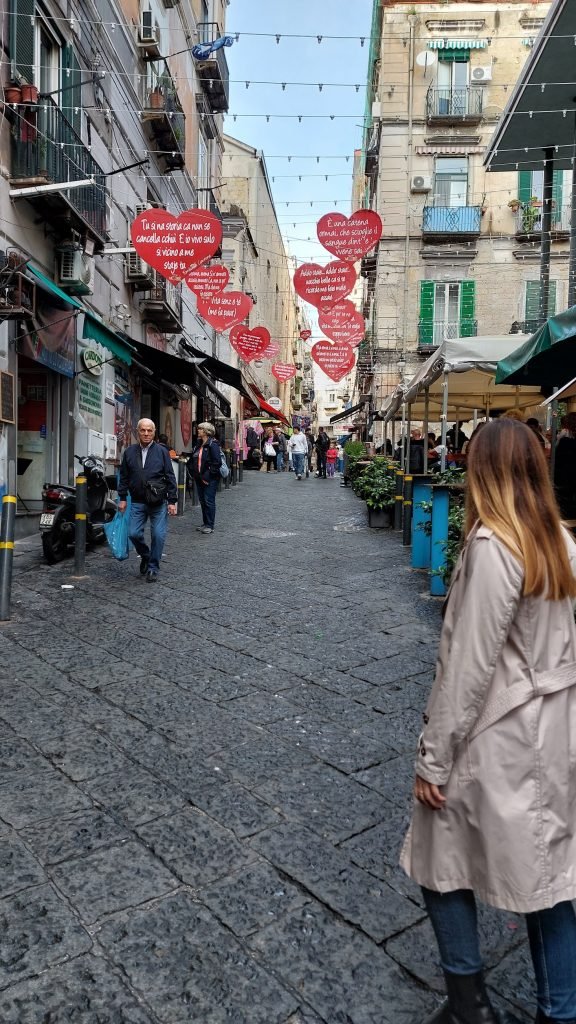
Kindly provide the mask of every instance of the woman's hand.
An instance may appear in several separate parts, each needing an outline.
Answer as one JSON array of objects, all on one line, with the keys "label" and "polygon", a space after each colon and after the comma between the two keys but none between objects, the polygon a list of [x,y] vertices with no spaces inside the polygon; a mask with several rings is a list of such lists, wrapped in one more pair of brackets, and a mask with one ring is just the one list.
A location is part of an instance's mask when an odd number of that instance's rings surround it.
[{"label": "woman's hand", "polygon": [[447,800],[442,794],[440,788],[434,784],[428,782],[417,775],[415,781],[413,793],[416,800],[433,810],[438,810],[442,809]]}]

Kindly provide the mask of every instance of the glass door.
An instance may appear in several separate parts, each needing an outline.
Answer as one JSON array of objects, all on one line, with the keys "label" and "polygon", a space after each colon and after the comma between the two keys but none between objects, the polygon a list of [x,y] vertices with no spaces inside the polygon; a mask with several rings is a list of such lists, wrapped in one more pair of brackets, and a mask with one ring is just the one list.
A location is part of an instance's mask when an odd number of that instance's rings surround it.
[{"label": "glass door", "polygon": [[434,344],[439,345],[445,340],[458,337],[459,333],[460,289],[460,283],[436,283],[435,290],[434,313]]}]

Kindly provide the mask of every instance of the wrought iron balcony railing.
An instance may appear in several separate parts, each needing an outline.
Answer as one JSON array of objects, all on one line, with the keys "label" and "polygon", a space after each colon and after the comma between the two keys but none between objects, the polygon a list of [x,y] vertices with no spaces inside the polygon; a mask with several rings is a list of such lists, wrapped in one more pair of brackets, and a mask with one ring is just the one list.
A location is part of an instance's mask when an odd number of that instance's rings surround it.
[{"label": "wrought iron balcony railing", "polygon": [[453,120],[478,121],[482,119],[484,106],[484,92],[482,88],[473,86],[457,89],[432,87],[428,90],[426,104],[426,112],[427,120]]},{"label": "wrought iron balcony railing", "polygon": [[176,86],[166,65],[161,74],[156,74],[153,79],[143,79],[142,112],[142,119],[149,133],[156,143],[157,152],[164,162],[167,170],[183,169],[185,161],[185,116],[182,110]]},{"label": "wrought iron balcony railing", "polygon": [[[222,47],[203,58],[197,59],[197,67],[202,86],[210,102],[212,110],[216,113],[224,113],[228,111],[229,105],[229,71],[224,47]],[[222,37],[223,33],[217,22],[203,22],[198,24],[199,45],[207,45]]]},{"label": "wrought iron balcony railing", "polygon": [[[81,224],[89,227],[100,240],[105,241],[107,231],[106,182],[103,172],[74,128],[51,97],[41,95],[36,106],[26,108],[24,115],[17,120],[12,129],[11,184],[16,187],[48,183],[62,183],[61,192],[37,196],[46,220],[57,227],[60,221],[65,232],[63,213],[77,215]],[[80,188],[66,189],[66,183],[80,181],[93,178],[94,184]],[[69,231],[69,216],[66,226]]]},{"label": "wrought iron balcony railing", "polygon": [[456,207],[436,206],[425,206],[423,210],[422,234],[441,235],[445,234],[452,235],[479,235],[481,226],[481,206],[460,206]]},{"label": "wrought iron balcony railing", "polygon": [[[515,212],[516,222],[516,235],[540,234],[542,230],[542,204],[522,203]],[[552,218],[551,231],[557,234],[569,234],[571,225],[571,204],[557,206],[554,204],[552,210]]]},{"label": "wrought iron balcony railing", "polygon": [[420,321],[418,327],[418,348],[423,349],[430,349],[441,345],[443,341],[463,337],[473,337],[477,335],[477,321],[470,319],[460,319],[456,320],[448,320]]}]

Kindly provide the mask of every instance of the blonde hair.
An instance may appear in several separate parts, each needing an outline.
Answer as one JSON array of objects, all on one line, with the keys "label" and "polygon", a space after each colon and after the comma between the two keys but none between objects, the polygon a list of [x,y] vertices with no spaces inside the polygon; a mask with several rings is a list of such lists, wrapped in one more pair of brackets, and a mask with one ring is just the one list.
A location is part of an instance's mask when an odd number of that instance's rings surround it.
[{"label": "blonde hair", "polygon": [[523,423],[525,422],[525,418],[523,413],[520,409],[512,408],[507,410],[502,414],[501,419],[508,419]]},{"label": "blonde hair", "polygon": [[503,417],[486,425],[475,436],[469,447],[467,466],[467,500],[465,533],[469,534],[478,521],[492,530],[524,567],[524,596],[544,596],[555,601],[576,596],[576,580],[573,574],[545,457],[534,433],[530,428],[514,419]]}]

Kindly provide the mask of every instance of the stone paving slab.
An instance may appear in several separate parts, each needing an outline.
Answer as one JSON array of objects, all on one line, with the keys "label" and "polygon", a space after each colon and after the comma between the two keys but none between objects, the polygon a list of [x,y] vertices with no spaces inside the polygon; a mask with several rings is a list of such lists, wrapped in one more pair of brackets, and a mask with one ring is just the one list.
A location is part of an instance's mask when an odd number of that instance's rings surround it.
[{"label": "stone paving slab", "polygon": [[71,957],[77,956],[91,948],[92,941],[88,933],[51,885],[47,884],[20,892],[16,895],[0,900],[0,990],[14,981],[35,975]]}]

